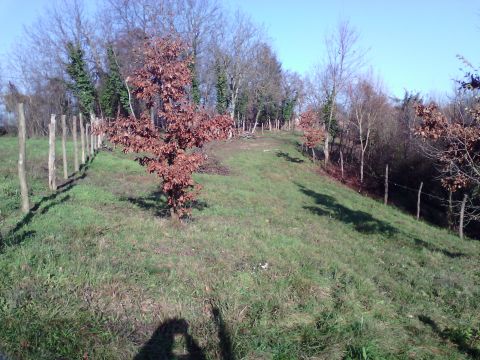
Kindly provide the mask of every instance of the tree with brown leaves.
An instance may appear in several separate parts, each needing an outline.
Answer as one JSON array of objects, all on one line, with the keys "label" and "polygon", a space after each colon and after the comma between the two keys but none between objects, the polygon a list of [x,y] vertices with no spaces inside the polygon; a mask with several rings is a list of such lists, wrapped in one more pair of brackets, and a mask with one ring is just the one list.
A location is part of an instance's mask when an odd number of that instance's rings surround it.
[{"label": "tree with brown leaves", "polygon": [[157,174],[162,180],[162,190],[167,197],[172,217],[178,218],[189,213],[189,206],[195,199],[200,187],[194,183],[192,175],[204,161],[204,155],[193,151],[194,148],[200,148],[207,142],[218,139],[226,139],[231,129],[233,122],[230,116],[212,114],[203,109],[199,109],[189,101],[187,90],[191,82],[192,75],[189,67],[192,60],[187,54],[187,48],[183,42],[174,36],[161,37],[147,40],[144,47],[144,65],[133,74],[130,82],[134,89],[133,94],[140,100],[144,102],[149,109],[153,107],[158,109],[158,115],[164,122],[165,128],[162,132],[152,124],[148,108],[137,120],[133,115],[126,117],[121,117],[104,129],[112,142],[123,145],[125,152],[148,153],[136,159],[140,164],[146,167],[148,172]]},{"label": "tree with brown leaves", "polygon": [[314,148],[319,145],[325,138],[325,131],[320,127],[319,120],[317,114],[313,109],[309,109],[300,115],[300,119],[299,126],[303,131],[303,143],[307,148],[312,150],[312,155],[314,162],[316,157]]}]

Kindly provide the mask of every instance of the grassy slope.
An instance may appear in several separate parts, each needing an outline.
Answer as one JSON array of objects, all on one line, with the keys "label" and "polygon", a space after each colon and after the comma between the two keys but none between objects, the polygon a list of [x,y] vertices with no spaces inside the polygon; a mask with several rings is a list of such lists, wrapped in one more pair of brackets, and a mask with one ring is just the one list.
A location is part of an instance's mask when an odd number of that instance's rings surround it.
[{"label": "grassy slope", "polygon": [[[207,358],[265,358],[288,359],[317,357],[330,359],[369,358],[461,359],[478,356],[480,340],[474,335],[480,324],[480,298],[479,241],[460,240],[446,231],[416,221],[411,217],[358,194],[316,174],[311,164],[296,151],[293,137],[279,136],[214,146],[214,153],[232,170],[229,176],[198,174],[197,179],[203,186],[201,207],[193,211],[193,221],[179,227],[163,217],[164,209],[156,194],[156,179],[122,154],[102,152],[86,169],[84,176],[52,195],[45,189],[46,141],[29,140],[28,154],[34,203],[41,203],[33,215],[23,219],[17,208],[15,139],[0,138],[0,204],[4,241],[8,243],[0,253],[0,348],[13,358],[38,359],[64,358],[73,359],[132,358],[152,335],[158,325],[170,318],[184,319],[190,324],[189,332]],[[166,323],[152,337],[166,347],[170,346],[168,329],[185,326],[181,320]],[[172,345],[174,353],[183,353],[193,342],[177,336]]]}]

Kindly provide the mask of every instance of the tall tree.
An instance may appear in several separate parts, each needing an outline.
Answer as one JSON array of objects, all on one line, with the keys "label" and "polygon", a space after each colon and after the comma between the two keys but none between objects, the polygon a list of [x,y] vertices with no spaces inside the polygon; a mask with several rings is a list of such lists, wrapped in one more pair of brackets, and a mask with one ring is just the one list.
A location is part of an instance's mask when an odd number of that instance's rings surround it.
[{"label": "tall tree", "polygon": [[107,47],[107,53],[108,71],[105,77],[105,82],[101,90],[100,100],[100,104],[103,112],[106,116],[111,117],[117,116],[121,114],[125,115],[129,113],[129,97],[127,88],[121,74],[119,65],[114,52],[112,45]]},{"label": "tall tree", "polygon": [[219,114],[225,114],[228,108],[228,82],[225,70],[218,60],[216,63],[216,109]]},{"label": "tall tree", "polygon": [[66,70],[72,81],[70,86],[74,94],[77,99],[80,111],[86,115],[93,112],[95,103],[96,91],[88,70],[84,57],[84,53],[80,45],[69,42],[67,45],[68,55],[69,58]]}]

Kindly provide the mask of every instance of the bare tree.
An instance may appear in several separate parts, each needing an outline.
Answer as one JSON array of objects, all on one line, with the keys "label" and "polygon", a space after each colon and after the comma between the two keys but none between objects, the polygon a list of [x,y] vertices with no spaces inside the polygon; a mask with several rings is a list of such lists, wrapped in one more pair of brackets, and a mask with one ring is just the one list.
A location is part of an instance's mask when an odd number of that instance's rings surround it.
[{"label": "bare tree", "polygon": [[350,111],[349,120],[355,129],[360,147],[360,181],[363,185],[364,176],[365,153],[370,143],[372,132],[380,117],[384,113],[388,103],[388,99],[383,93],[378,83],[374,84],[371,78],[363,78],[356,83],[348,86],[348,102]]},{"label": "bare tree", "polygon": [[322,96],[324,101],[330,104],[328,111],[324,120],[326,137],[324,143],[324,155],[325,165],[329,165],[330,155],[331,131],[336,112],[337,102],[339,95],[344,91],[347,84],[353,80],[356,73],[363,64],[364,52],[358,49],[357,45],[358,41],[358,34],[346,20],[339,23],[335,32],[326,37],[325,41],[326,47],[326,59],[324,64],[319,71],[317,69],[316,81],[319,81],[322,89]]}]

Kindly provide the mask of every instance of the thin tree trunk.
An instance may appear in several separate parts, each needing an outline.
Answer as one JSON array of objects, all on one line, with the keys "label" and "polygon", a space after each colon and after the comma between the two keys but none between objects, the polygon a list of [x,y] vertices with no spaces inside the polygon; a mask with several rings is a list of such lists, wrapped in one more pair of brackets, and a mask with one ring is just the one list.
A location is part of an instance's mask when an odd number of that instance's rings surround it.
[{"label": "thin tree trunk", "polygon": [[66,115],[62,115],[61,117],[62,135],[62,147],[63,167],[63,171],[64,179],[67,180],[68,178],[67,156],[66,147],[67,132],[66,121]]},{"label": "thin tree trunk", "polygon": [[462,240],[464,237],[464,218],[466,202],[468,197],[467,193],[466,195],[465,193],[461,204],[460,218],[459,229],[459,235]]},{"label": "thin tree trunk", "polygon": [[49,126],[49,146],[48,169],[48,176],[49,188],[53,191],[57,190],[56,181],[56,177],[55,154],[55,133],[56,123],[55,114],[52,114]]},{"label": "thin tree trunk", "polygon": [[264,133],[264,125],[262,122],[261,126],[262,136]]},{"label": "thin tree trunk", "polygon": [[85,164],[86,160],[85,147],[85,135],[84,130],[85,132],[83,121],[83,115],[84,114],[80,113],[79,116],[80,133],[81,153],[81,163],[84,164]]},{"label": "thin tree trunk", "polygon": [[364,151],[361,151],[361,155],[360,170],[360,182],[363,187],[364,173]]},{"label": "thin tree trunk", "polygon": [[330,159],[330,149],[329,151],[330,135],[328,129],[327,129],[325,134],[324,151],[324,162],[325,166],[328,166]]},{"label": "thin tree trunk", "polygon": [[30,206],[28,194],[28,188],[26,176],[26,128],[24,110],[24,103],[17,103],[18,129],[19,152],[18,163],[18,172],[20,185],[21,201],[21,208],[23,213],[28,213],[30,209]]},{"label": "thin tree trunk", "polygon": [[447,218],[448,216],[448,221],[449,229],[452,230],[454,225],[453,216],[453,200],[452,202],[453,192],[451,191],[449,191],[448,206],[448,213]]},{"label": "thin tree trunk", "polygon": [[384,200],[384,204],[387,205],[388,203],[388,195],[389,173],[389,166],[390,165],[386,164],[385,177],[385,189]]},{"label": "thin tree trunk", "polygon": [[417,213],[416,217],[418,221],[420,217],[421,201],[421,194],[423,186],[423,182],[421,182],[420,185],[418,192],[417,203]]},{"label": "thin tree trunk", "polygon": [[313,163],[317,162],[316,161],[316,158],[314,149],[312,146],[312,155]]},{"label": "thin tree trunk", "polygon": [[79,170],[79,160],[78,153],[77,134],[77,120],[76,116],[73,116],[73,122],[72,133],[73,137],[74,157],[74,168],[75,172],[78,172]]}]

